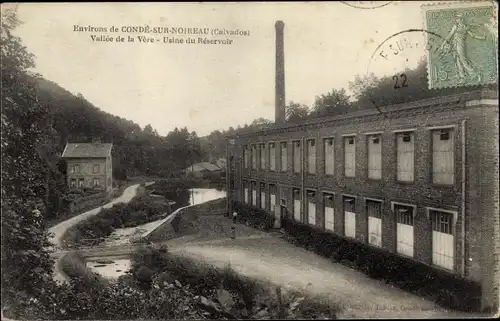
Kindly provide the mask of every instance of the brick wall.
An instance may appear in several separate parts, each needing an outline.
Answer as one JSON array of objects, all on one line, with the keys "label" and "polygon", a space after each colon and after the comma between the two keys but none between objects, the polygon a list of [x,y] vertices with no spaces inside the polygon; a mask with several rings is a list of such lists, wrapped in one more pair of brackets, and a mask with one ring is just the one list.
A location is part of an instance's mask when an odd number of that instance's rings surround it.
[{"label": "brick wall", "polygon": [[[455,249],[454,273],[460,275],[464,268],[465,278],[482,283],[484,290],[484,307],[494,307],[498,299],[498,281],[500,272],[498,206],[498,99],[496,106],[479,105],[466,107],[466,101],[482,99],[484,92],[455,100],[444,98],[412,108],[391,109],[384,115],[362,115],[348,119],[342,117],[318,124],[292,126],[240,137],[230,151],[236,156],[236,167],[243,179],[256,180],[257,186],[261,182],[278,184],[278,188],[286,187],[288,211],[293,212],[292,192],[291,187],[302,188],[302,174],[293,173],[293,140],[301,140],[301,148],[305,147],[306,139],[315,138],[317,149],[316,175],[304,174],[304,189],[310,188],[316,190],[317,217],[316,226],[324,228],[322,191],[334,192],[335,222],[335,232],[344,235],[344,219],[342,201],[343,194],[356,195],[356,240],[367,243],[367,217],[365,211],[365,197],[382,200],[382,247],[389,252],[396,252],[396,220],[391,208],[391,202],[399,202],[417,205],[414,220],[414,259],[430,265],[432,261],[432,230],[426,207],[430,207],[457,212],[454,229]],[[455,183],[450,186],[439,186],[432,183],[432,146],[430,127],[453,126],[455,165]],[[396,180],[396,142],[394,130],[414,129],[415,140],[414,183],[401,183]],[[277,171],[243,169],[242,145],[261,142],[276,142]],[[382,131],[382,180],[371,180],[367,179],[367,142],[365,133]],[[344,178],[344,158],[343,137],[347,134],[356,134],[356,178]],[[333,137],[335,145],[335,172],[333,176],[324,176],[323,138]],[[278,144],[282,141],[288,142],[288,168],[286,173],[280,172],[281,151]],[[463,164],[461,140],[465,133],[466,158]],[[465,212],[466,222],[462,220],[462,194],[465,192]],[[466,170],[465,190],[462,189],[462,164]],[[235,185],[235,193],[242,195],[238,181]],[[465,236],[465,251],[461,246]],[[465,120],[465,132],[461,131]],[[461,232],[464,223],[465,235]],[[305,194],[302,189],[302,201]],[[303,218],[305,213],[303,204]]]},{"label": "brick wall", "polygon": [[[99,180],[99,188],[106,189],[107,185],[107,177],[106,159],[105,158],[101,159],[67,159],[67,183],[70,187],[71,179],[75,179],[84,178],[84,187],[89,188],[94,188],[93,182],[94,178]],[[79,165],[80,169],[80,173],[71,173],[71,169],[76,165]],[[99,171],[96,173],[93,172],[94,165],[99,165]]]}]

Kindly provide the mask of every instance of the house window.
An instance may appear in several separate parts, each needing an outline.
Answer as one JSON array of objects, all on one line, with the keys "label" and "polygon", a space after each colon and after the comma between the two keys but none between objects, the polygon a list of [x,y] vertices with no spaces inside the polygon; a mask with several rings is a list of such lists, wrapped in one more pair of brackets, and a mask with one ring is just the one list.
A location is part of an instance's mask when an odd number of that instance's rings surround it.
[{"label": "house window", "polygon": [[249,204],[249,193],[248,182],[244,181],[243,180],[244,194],[244,200],[245,204]]},{"label": "house window", "polygon": [[273,143],[269,143],[269,166],[271,171],[275,171],[276,169],[276,151],[275,144]]},{"label": "house window", "polygon": [[100,179],[93,179],[93,185],[94,187],[98,187],[100,185],[99,180]]},{"label": "house window", "polygon": [[308,213],[308,222],[311,226],[316,224],[316,193],[313,191],[307,191],[307,195],[308,209],[307,207]]},{"label": "house window", "polygon": [[315,174],[316,172],[316,149],[315,140],[310,138],[307,142],[307,156],[308,160],[307,165],[309,174]]},{"label": "house window", "polygon": [[252,145],[252,149],[251,153],[252,159],[251,158],[252,165],[252,169],[257,169],[257,149],[256,145]]},{"label": "house window", "polygon": [[413,257],[414,249],[414,213],[415,209],[413,207],[396,204],[395,203],[394,208],[397,224],[397,231],[396,235],[397,243],[397,253],[411,257]]},{"label": "house window", "polygon": [[355,202],[355,199],[352,197],[350,197],[344,196],[343,200],[344,212],[344,230],[345,236],[353,238],[355,238],[356,226]]},{"label": "house window", "polygon": [[325,139],[324,140],[324,163],[325,165],[324,170],[325,174],[329,175],[333,175],[334,173],[334,142],[333,138],[327,138]]},{"label": "house window", "polygon": [[77,184],[77,180],[75,179],[71,179],[70,184],[71,188],[76,188]]},{"label": "house window", "polygon": [[382,246],[382,203],[376,201],[366,200],[366,207],[368,219],[368,243],[380,247]]},{"label": "house window", "polygon": [[381,142],[381,135],[370,135],[367,137],[368,143],[368,179],[381,179],[382,165]]},{"label": "house window", "polygon": [[276,185],[269,185],[270,201],[270,210],[272,213],[276,213],[276,207],[277,203],[276,202],[276,198],[277,192]]},{"label": "house window", "polygon": [[430,217],[432,221],[432,264],[451,270],[453,270],[454,264],[454,248],[455,248],[453,232],[453,214],[446,212],[430,210]]},{"label": "house window", "polygon": [[260,185],[260,208],[262,209],[266,209],[266,200],[265,185],[266,184],[262,183]]},{"label": "house window", "polygon": [[253,206],[256,206],[257,204],[257,197],[256,182],[251,182],[251,188],[252,192],[251,201]]},{"label": "house window", "polygon": [[288,157],[287,150],[287,142],[282,142],[280,143],[281,161],[281,171],[287,171],[287,161]]},{"label": "house window", "polygon": [[329,193],[324,193],[323,196],[324,211],[325,217],[325,229],[327,230],[334,231],[334,195]]},{"label": "house window", "polygon": [[454,183],[454,151],[453,153],[454,145],[453,134],[452,129],[444,129],[440,130],[432,131],[432,144],[433,148],[432,171],[433,183],[451,185]]},{"label": "house window", "polygon": [[405,182],[412,182],[414,179],[414,132],[403,132],[396,134],[397,142],[397,180]]},{"label": "house window", "polygon": [[100,167],[99,164],[94,164],[93,167],[93,173],[95,174],[99,173],[100,168],[98,167]]},{"label": "house window", "polygon": [[355,169],[356,165],[355,152],[355,138],[354,136],[352,137],[345,137],[344,140],[344,172],[346,177],[355,177]]},{"label": "house window", "polygon": [[243,148],[244,167],[244,168],[248,168],[249,162],[249,155],[248,146],[246,145],[244,145]]},{"label": "house window", "polygon": [[294,141],[293,144],[293,168],[295,173],[300,173],[301,169],[301,146],[300,141]]},{"label": "house window", "polygon": [[78,180],[78,186],[79,188],[83,188],[84,186],[84,179],[82,178]]},{"label": "house window", "polygon": [[293,189],[293,205],[294,205],[293,209],[294,219],[299,222],[301,221],[301,200],[300,189]]},{"label": "house window", "polygon": [[75,165],[74,164],[72,173],[79,174],[80,172],[80,167],[79,165]]},{"label": "house window", "polygon": [[260,147],[260,168],[263,170],[267,169],[266,168],[266,151],[265,144],[261,144]]}]

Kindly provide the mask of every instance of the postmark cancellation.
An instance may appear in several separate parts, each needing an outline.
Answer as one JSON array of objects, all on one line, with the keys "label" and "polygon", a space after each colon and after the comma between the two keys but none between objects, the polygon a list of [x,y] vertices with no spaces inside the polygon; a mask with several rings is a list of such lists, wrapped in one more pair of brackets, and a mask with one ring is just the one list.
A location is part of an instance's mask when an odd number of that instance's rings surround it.
[{"label": "postmark cancellation", "polygon": [[423,5],[421,9],[423,15],[424,29],[430,32],[426,33],[428,68],[428,83],[429,89],[435,89],[451,87],[472,86],[493,84],[498,82],[498,27],[497,8],[491,1],[476,2],[443,3],[430,5]]}]

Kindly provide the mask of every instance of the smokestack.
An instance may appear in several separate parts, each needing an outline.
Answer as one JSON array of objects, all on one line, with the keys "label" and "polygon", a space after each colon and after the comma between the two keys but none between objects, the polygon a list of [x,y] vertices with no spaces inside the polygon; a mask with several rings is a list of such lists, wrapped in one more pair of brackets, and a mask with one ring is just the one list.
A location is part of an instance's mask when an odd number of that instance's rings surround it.
[{"label": "smokestack", "polygon": [[283,21],[277,21],[275,25],[276,31],[276,59],[275,100],[275,124],[281,124],[285,122],[285,81],[284,58],[284,25]]}]

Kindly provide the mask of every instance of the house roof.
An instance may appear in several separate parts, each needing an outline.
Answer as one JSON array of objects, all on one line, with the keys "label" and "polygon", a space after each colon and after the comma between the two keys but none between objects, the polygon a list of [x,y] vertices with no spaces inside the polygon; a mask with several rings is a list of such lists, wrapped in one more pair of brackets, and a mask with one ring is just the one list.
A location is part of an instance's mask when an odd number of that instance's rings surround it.
[{"label": "house roof", "polygon": [[105,158],[111,155],[112,143],[67,143],[67,144],[62,155],[63,158]]},{"label": "house roof", "polygon": [[185,169],[185,171],[190,172],[213,171],[217,171],[221,169],[219,166],[212,164],[208,162],[204,162],[200,163],[197,163],[192,165]]}]

